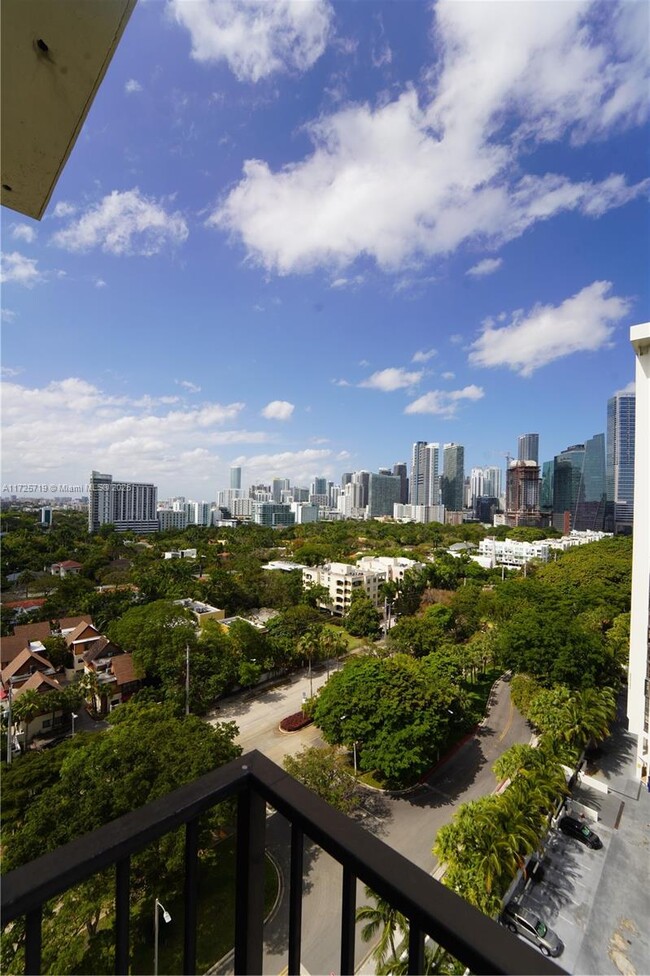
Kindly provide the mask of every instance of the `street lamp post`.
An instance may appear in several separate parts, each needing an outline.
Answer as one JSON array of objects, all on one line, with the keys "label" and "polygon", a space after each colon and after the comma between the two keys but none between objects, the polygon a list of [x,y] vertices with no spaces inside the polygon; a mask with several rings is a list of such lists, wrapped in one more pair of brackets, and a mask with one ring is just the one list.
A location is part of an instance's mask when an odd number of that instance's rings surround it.
[{"label": "street lamp post", "polygon": [[163,921],[168,924],[171,920],[171,914],[165,909],[163,904],[156,897],[155,901],[154,918],[154,976],[158,976],[159,946],[159,911],[162,911]]},{"label": "street lamp post", "polygon": [[[357,740],[353,740],[353,765],[355,777],[357,776]],[[342,722],[347,719],[347,715],[342,715],[340,721]]]},{"label": "street lamp post", "polygon": [[72,712],[71,714],[72,726],[72,737],[74,737],[75,733],[75,720],[79,717],[76,713]]}]

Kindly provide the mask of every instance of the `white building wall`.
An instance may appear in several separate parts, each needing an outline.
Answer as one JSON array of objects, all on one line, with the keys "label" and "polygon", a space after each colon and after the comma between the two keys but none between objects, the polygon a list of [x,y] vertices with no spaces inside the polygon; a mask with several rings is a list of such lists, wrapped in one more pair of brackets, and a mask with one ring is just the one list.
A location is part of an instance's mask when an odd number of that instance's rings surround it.
[{"label": "white building wall", "polygon": [[650,651],[649,647],[650,607],[650,322],[630,328],[630,337],[636,356],[636,411],[634,483],[635,503],[634,517],[630,647],[628,677],[628,713],[629,731],[638,736],[637,759],[637,776],[649,778],[650,691],[648,680],[650,676]]}]

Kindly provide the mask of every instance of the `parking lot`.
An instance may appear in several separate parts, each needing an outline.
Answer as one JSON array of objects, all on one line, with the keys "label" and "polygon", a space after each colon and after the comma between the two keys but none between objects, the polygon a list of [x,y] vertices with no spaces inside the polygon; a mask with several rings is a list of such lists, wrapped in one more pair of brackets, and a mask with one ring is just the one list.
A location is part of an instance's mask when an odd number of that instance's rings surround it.
[{"label": "parking lot", "polygon": [[591,850],[575,839],[564,835],[556,829],[552,830],[545,844],[546,852],[543,863],[544,877],[540,883],[527,885],[519,903],[535,912],[560,938],[564,944],[564,951],[558,959],[559,964],[569,972],[575,972],[575,966],[584,938],[596,891],[599,885],[613,831],[601,823],[593,825],[604,844],[601,850]]}]

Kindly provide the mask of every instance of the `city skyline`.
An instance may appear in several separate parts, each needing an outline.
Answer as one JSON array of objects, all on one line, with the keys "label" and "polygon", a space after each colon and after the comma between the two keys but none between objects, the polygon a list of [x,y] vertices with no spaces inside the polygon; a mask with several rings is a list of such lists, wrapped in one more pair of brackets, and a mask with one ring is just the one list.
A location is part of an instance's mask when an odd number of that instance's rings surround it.
[{"label": "city skyline", "polygon": [[631,387],[634,365],[628,326],[647,320],[649,310],[646,133],[650,89],[645,78],[648,7],[642,4],[340,4],[317,0],[298,8],[270,0],[261,7],[255,43],[246,4],[170,3],[137,5],[42,221],[2,213],[4,483],[82,483],[91,467],[156,482],[162,495],[209,497],[240,466],[251,482],[289,477],[293,483],[407,463],[414,441],[463,444],[466,468],[504,465],[518,453],[518,436],[538,431],[540,464],[607,427],[606,400]]}]

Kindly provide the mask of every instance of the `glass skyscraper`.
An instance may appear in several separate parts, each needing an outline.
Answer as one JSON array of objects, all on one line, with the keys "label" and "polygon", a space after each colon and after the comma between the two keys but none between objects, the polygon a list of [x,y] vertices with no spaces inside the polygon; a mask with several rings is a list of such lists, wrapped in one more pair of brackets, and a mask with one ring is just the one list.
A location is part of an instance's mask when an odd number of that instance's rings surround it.
[{"label": "glass skyscraper", "polygon": [[604,524],[606,496],[605,461],[605,450],[604,433],[595,435],[584,444],[573,445],[555,457],[553,472],[553,501],[554,523],[557,528],[562,528],[563,513],[570,512],[570,528],[577,530],[602,530]]},{"label": "glass skyscraper", "polygon": [[440,481],[441,493],[441,500],[447,511],[461,511],[463,507],[464,465],[464,447],[454,443],[444,444],[443,465],[443,474]]},{"label": "glass skyscraper", "polygon": [[607,401],[607,497],[609,502],[613,503],[615,526],[620,528],[631,527],[633,523],[634,505],[635,412],[636,400],[634,393],[617,393]]}]

